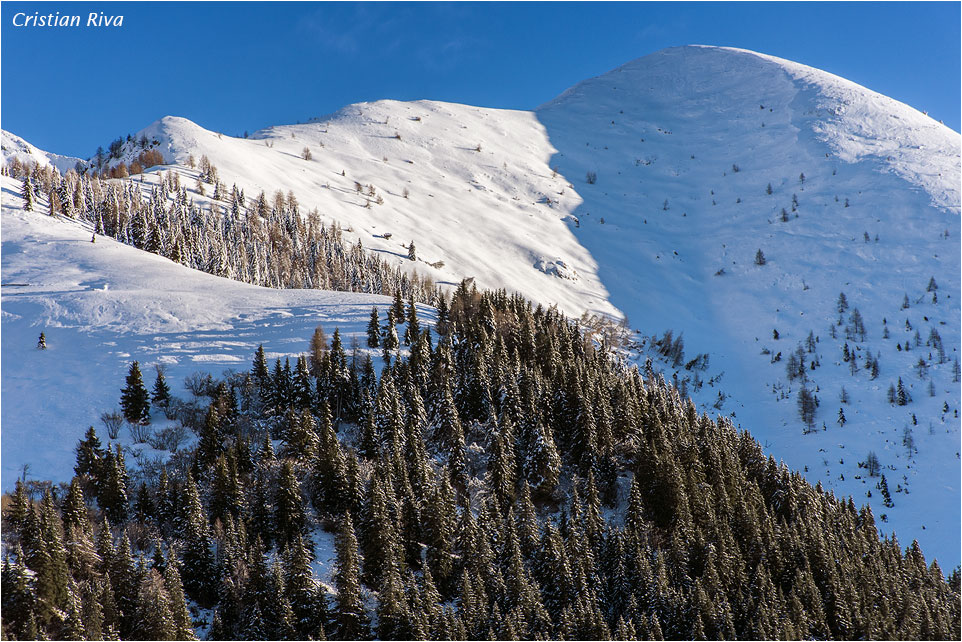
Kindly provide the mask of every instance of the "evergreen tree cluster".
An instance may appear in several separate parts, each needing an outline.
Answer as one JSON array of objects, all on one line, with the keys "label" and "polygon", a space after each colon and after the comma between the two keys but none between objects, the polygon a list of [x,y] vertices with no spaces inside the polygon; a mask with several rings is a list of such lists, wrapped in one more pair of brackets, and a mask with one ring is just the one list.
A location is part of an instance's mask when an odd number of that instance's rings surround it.
[{"label": "evergreen tree cluster", "polygon": [[[133,493],[120,448],[103,447],[92,428],[77,448],[77,475],[67,490],[32,498],[20,484],[4,512],[3,632],[6,637],[190,639],[192,624],[213,639],[749,639],[789,638],[956,639],[960,636],[959,570],[946,579],[936,562],[928,566],[916,542],[904,551],[895,538],[880,538],[870,509],[835,497],[764,455],[758,443],[723,419],[711,420],[650,371],[626,367],[592,345],[578,328],[553,309],[543,309],[504,292],[482,293],[462,283],[451,300],[439,298],[436,328],[406,332],[411,348],[377,373],[370,358],[346,354],[337,331],[322,350],[315,332],[310,356],[271,367],[260,348],[249,373],[213,385],[195,449],[180,452],[154,475],[142,474]],[[333,534],[336,556],[332,594],[311,573],[315,542]],[[190,623],[189,606],[211,609],[211,621]],[[389,315],[410,331],[413,320],[403,306]]]},{"label": "evergreen tree cluster", "polygon": [[17,165],[13,170],[23,179],[25,208],[29,209],[42,193],[49,201],[51,212],[90,223],[97,234],[107,235],[118,241],[160,255],[191,268],[240,281],[273,288],[308,288],[392,295],[397,292],[418,302],[431,302],[437,291],[430,279],[408,274],[358,244],[346,243],[337,224],[325,225],[316,210],[303,213],[294,194],[277,191],[272,199],[263,192],[251,199],[235,186],[229,191],[216,180],[216,170],[210,164],[204,174],[216,182],[213,204],[207,209],[196,204],[177,174],[168,171],[156,187],[133,181],[102,180],[95,176],[68,171],[63,177],[55,168]]}]

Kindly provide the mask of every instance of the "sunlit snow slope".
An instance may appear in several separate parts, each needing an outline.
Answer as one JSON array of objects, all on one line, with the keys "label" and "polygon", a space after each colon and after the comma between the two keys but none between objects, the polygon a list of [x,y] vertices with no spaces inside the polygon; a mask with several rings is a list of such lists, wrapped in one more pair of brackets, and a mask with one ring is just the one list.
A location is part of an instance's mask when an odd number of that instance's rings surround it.
[{"label": "sunlit snow slope", "polygon": [[[138,152],[141,133],[194,185],[189,160],[207,156],[228,188],[235,182],[251,198],[261,191],[292,190],[302,206],[350,228],[347,235],[442,283],[474,276],[481,287],[506,287],[578,317],[584,311],[624,318],[643,334],[683,333],[687,358],[709,352],[714,386],[687,386],[703,410],[732,416],[775,456],[836,492],[872,505],[905,544],[917,537],[928,555],[951,567],[959,563],[959,384],[952,379],[959,352],[960,230],[960,136],[910,107],[825,72],[753,52],[711,47],[685,47],[661,51],[574,87],[532,113],[424,101],[363,103],[306,124],[272,127],[245,139],[210,132],[183,118],[166,117],[136,135],[124,154],[128,163]],[[785,361],[810,332],[817,341],[806,385],[820,398],[812,432],[804,435],[796,401],[801,381],[787,381]],[[871,450],[877,453],[893,493],[894,507],[884,507],[875,483],[858,465]],[[865,340],[846,340],[851,309],[839,316],[837,302],[840,291],[865,320]],[[888,404],[885,391],[901,377],[914,399],[907,407]],[[8,357],[8,293],[4,287],[4,397],[15,361]],[[926,341],[934,328],[941,337],[947,358],[942,364]],[[878,379],[862,367],[867,354],[879,357]],[[7,216],[5,192],[3,269],[8,282]],[[845,344],[857,355],[854,375],[842,357]],[[408,262],[406,245],[414,240],[420,260]],[[929,365],[923,379],[914,369],[920,357]],[[903,445],[906,428],[912,431],[914,451]],[[38,296],[60,301],[53,289]],[[678,367],[679,381],[694,374]],[[754,264],[759,249],[767,263]],[[839,401],[843,385],[850,402]]]}]

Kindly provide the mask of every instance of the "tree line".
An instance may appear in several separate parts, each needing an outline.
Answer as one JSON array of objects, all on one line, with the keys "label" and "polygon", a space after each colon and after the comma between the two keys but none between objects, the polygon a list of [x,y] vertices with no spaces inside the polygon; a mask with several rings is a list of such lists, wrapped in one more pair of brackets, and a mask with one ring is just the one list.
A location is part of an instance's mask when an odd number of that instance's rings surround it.
[{"label": "tree line", "polygon": [[216,169],[208,162],[197,182],[202,185],[205,179],[214,182],[213,200],[207,208],[197,204],[176,173],[168,171],[156,186],[133,181],[103,180],[97,176],[69,171],[63,176],[55,168],[17,163],[6,170],[21,179],[24,208],[31,211],[42,198],[46,200],[48,213],[90,223],[96,235],[104,235],[131,246],[160,255],[185,266],[219,276],[272,288],[308,288],[392,295],[396,291],[419,302],[431,302],[437,295],[432,279],[408,274],[357,243],[347,243],[338,224],[324,224],[317,210],[303,211],[294,193],[277,191],[271,199],[263,192],[250,199],[234,185],[229,191],[216,177]]}]

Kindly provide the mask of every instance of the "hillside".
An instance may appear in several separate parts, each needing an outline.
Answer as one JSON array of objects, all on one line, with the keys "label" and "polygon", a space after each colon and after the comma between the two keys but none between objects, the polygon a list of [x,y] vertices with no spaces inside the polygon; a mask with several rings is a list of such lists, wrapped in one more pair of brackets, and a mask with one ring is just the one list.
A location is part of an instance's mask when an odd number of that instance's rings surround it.
[{"label": "hillside", "polygon": [[[137,359],[151,382],[157,365],[164,368],[175,395],[186,395],[183,380],[199,371],[220,376],[225,370],[246,371],[259,343],[270,359],[295,358],[307,350],[306,340],[320,324],[329,334],[339,327],[349,347],[355,335],[362,335],[373,305],[387,305],[391,300],[381,296],[311,290],[277,290],[252,286],[189,269],[158,256],[100,237],[91,244],[91,229],[73,222],[55,221],[40,212],[24,212],[19,206],[19,184],[3,177],[3,327],[2,360],[3,489],[11,488],[26,464],[30,478],[64,481],[72,477],[76,444],[89,425],[103,431],[100,414],[116,410],[129,363]],[[166,455],[134,442],[125,429],[120,439],[149,459]],[[40,331],[45,333],[47,350],[36,350]]]},{"label": "hillside", "polygon": [[[684,337],[685,358],[655,364],[697,400],[700,410],[724,414],[754,435],[771,454],[837,494],[872,504],[883,533],[893,528],[904,542],[916,538],[947,567],[959,562],[959,260],[959,135],[909,107],[824,72],[752,52],[708,47],[688,47],[661,51],[576,86],[533,112],[504,111],[426,101],[363,103],[305,124],[273,127],[243,139],[210,132],[184,119],[167,117],[135,135],[112,164],[134,160],[144,137],[191,186],[199,172],[188,164],[206,155],[227,188],[236,183],[252,199],[259,191],[292,190],[304,209],[317,208],[323,219],[342,223],[348,236],[443,284],[474,276],[479,287],[505,287],[578,318],[585,311],[624,320],[639,333],[628,347],[640,362],[657,351],[648,335]],[[876,484],[858,464],[875,452],[894,492],[894,507],[883,506]],[[815,350],[803,347],[804,361],[817,366],[790,380],[785,364],[812,332]],[[808,428],[799,417],[797,400],[803,383],[820,401]],[[887,403],[886,390],[901,378],[913,399],[907,407]],[[7,210],[5,190],[3,282],[11,281]],[[4,392],[19,372],[4,340]],[[708,370],[685,369],[683,364],[703,352],[711,357]],[[864,338],[846,330],[857,307],[865,324]],[[23,349],[35,345],[36,321],[23,329]],[[946,354],[942,364],[930,339],[935,329]],[[857,368],[853,375],[844,353],[855,353]],[[838,312],[839,294],[844,292],[850,309]],[[4,288],[4,330],[8,329],[8,294]],[[413,240],[419,261],[406,259]],[[157,167],[144,180],[156,185]]]},{"label": "hillside", "polygon": [[[76,477],[53,492],[35,480],[15,484],[4,511],[4,635],[13,639],[775,639],[951,639],[959,637],[959,571],[948,576],[913,543],[906,548],[895,538],[880,538],[872,510],[837,497],[765,456],[759,443],[723,418],[709,419],[652,372],[623,368],[557,313],[503,292],[479,292],[461,283],[449,301],[439,297],[436,320],[399,301],[383,332],[369,330],[369,343],[383,342],[384,365],[367,360],[372,348],[347,348],[336,331],[329,342],[311,338],[309,354],[283,366],[258,349],[250,369],[201,377],[165,396],[159,378],[151,397],[135,364],[125,379],[120,443],[103,443],[91,427],[76,446]],[[30,328],[31,317],[48,323],[51,340],[22,359],[42,379],[76,381],[71,367],[90,361],[71,319],[91,324],[103,308],[125,325],[116,337],[137,354],[195,356],[229,362],[255,335],[288,344],[303,327],[303,311],[330,322],[325,303],[344,313],[363,301],[308,292],[311,304],[280,311],[300,317],[289,325],[268,314],[263,290],[230,286],[109,242],[84,240],[90,228],[12,207],[6,213],[23,245],[4,248],[17,258],[18,275],[36,277],[13,306],[29,316],[3,323]],[[42,398],[29,388],[18,400],[21,409],[46,404],[48,395],[74,396],[48,385]],[[68,257],[51,266],[63,275],[46,279],[31,253]],[[196,325],[178,329],[180,319],[154,318],[169,311],[188,314],[205,305]],[[113,290],[97,276],[118,280],[120,296],[108,305],[97,302]],[[31,307],[53,301],[69,309],[37,314]],[[154,330],[154,352],[136,341],[144,330]],[[161,308],[154,308],[144,287],[160,287]],[[223,331],[194,330],[219,319],[227,322]],[[90,328],[101,349],[113,347],[105,334]],[[188,306],[166,300],[184,287]],[[399,320],[409,349],[398,350]],[[94,364],[83,375],[113,374]],[[184,332],[165,336],[166,325]]]}]

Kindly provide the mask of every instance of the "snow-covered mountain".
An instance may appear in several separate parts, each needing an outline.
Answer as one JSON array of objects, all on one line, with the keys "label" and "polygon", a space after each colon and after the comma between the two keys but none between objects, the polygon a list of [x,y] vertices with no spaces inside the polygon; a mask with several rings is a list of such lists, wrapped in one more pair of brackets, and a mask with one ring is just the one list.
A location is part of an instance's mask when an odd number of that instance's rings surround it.
[{"label": "snow-covered mountain", "polygon": [[[426,101],[362,103],[305,124],[271,127],[244,139],[211,132],[183,118],[166,117],[133,136],[114,163],[134,161],[144,142],[172,165],[150,170],[142,180],[155,183],[168,168],[194,180],[199,159],[206,155],[227,187],[234,183],[252,197],[260,191],[291,190],[304,208],[345,226],[348,236],[443,284],[473,276],[481,287],[504,287],[577,317],[584,312],[629,320],[639,360],[653,353],[649,335],[684,336],[685,359],[658,367],[686,388],[706,412],[731,415],[777,458],[857,503],[870,502],[905,543],[917,537],[928,554],[953,567],[959,560],[959,384],[954,380],[960,342],[960,135],[908,106],[825,72],[754,52],[712,47],[666,49],[578,85],[531,113]],[[99,326],[94,307],[79,315],[61,301],[67,288],[53,284],[29,297],[4,291],[3,393],[12,396],[36,376],[34,346],[40,326]],[[48,251],[64,246],[41,240],[68,228],[23,212],[11,219],[5,182],[3,278],[34,282]],[[797,400],[803,382],[787,378],[786,363],[801,344],[807,366],[805,387],[819,399],[811,431],[800,421]],[[254,310],[265,300],[268,312],[242,311],[260,320],[293,301],[322,294],[270,292],[242,297]],[[858,464],[875,451],[893,490],[894,507],[884,507],[875,483]],[[117,282],[117,277],[96,276],[135,259],[130,248],[116,248],[119,264],[89,258],[83,283]],[[196,288],[215,301],[260,290],[199,276]],[[181,304],[159,299],[157,314],[174,305],[185,328],[193,323],[191,298],[172,295]],[[14,432],[39,423],[6,403],[3,424]],[[886,390],[900,378],[914,400],[904,407],[888,403]],[[141,315],[137,297],[127,297],[109,316]],[[845,336],[855,308],[863,320],[865,338]],[[187,363],[173,348],[155,350],[148,359]],[[234,307],[216,323],[247,329]],[[700,352],[711,358],[707,371],[683,366]],[[231,352],[202,336],[203,354]],[[935,329],[946,353],[942,363],[929,338]],[[112,379],[120,383],[124,357],[116,354]],[[867,354],[878,360],[878,377],[865,367]],[[4,487],[13,462],[4,448]],[[409,242],[416,243],[418,261],[406,259]],[[842,291],[850,308],[837,312]],[[281,341],[284,326],[269,331]]]},{"label": "snow-covered mountain", "polygon": [[74,157],[64,156],[40,150],[15,134],[5,131],[0,131],[0,148],[4,165],[9,164],[14,158],[23,163],[35,163],[42,167],[51,166],[63,173],[74,168],[81,159]]}]

